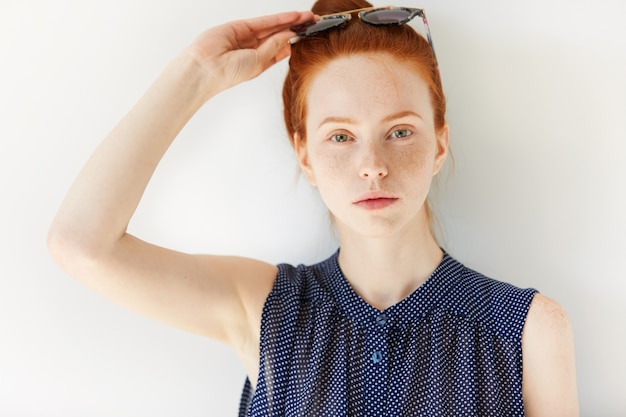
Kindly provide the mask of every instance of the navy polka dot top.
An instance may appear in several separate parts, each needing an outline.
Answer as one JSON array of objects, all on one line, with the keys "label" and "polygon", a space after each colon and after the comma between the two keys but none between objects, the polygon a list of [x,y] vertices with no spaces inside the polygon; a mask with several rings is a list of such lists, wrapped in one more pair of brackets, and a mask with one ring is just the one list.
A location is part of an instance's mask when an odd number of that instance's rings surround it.
[{"label": "navy polka dot top", "polygon": [[383,311],[370,306],[354,292],[340,270],[337,252],[324,262],[311,266],[281,264],[274,286],[265,303],[261,327],[259,380],[255,391],[247,380],[240,403],[240,416],[519,416],[523,416],[521,335],[529,306],[536,290],[522,289],[486,277],[465,267],[447,254],[429,279],[407,298]]}]

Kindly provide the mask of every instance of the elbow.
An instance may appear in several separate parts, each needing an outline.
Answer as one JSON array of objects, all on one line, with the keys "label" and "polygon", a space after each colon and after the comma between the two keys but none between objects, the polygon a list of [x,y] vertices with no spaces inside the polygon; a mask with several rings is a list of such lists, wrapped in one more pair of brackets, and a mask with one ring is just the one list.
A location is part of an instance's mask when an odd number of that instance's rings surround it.
[{"label": "elbow", "polygon": [[47,247],[50,255],[57,265],[64,269],[64,265],[67,263],[69,248],[71,248],[71,241],[55,222],[53,224],[48,231],[47,238]]},{"label": "elbow", "polygon": [[47,245],[48,251],[53,260],[66,272],[75,277],[84,273],[84,271],[94,267],[98,260],[102,255],[103,250],[99,246],[94,239],[90,239],[78,230],[74,230],[70,227],[66,226],[56,220],[51,226],[47,235]]}]

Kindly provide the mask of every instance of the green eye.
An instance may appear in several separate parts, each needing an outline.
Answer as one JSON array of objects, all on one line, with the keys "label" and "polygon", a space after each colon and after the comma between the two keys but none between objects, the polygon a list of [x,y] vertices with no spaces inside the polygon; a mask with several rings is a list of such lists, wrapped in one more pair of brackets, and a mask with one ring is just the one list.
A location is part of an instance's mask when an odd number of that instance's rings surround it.
[{"label": "green eye", "polygon": [[350,138],[347,134],[339,133],[341,134],[336,134],[331,136],[331,141],[341,143],[346,142],[350,140]]},{"label": "green eye", "polygon": [[411,135],[412,133],[410,130],[406,129],[400,129],[391,133],[390,137],[395,139],[404,138],[405,138]]}]

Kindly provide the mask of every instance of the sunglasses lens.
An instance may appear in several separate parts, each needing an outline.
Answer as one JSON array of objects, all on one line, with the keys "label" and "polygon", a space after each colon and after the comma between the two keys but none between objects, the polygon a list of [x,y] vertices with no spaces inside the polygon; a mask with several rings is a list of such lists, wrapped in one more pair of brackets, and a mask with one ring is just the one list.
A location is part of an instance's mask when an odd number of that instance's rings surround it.
[{"label": "sunglasses lens", "polygon": [[375,25],[396,25],[403,24],[411,20],[415,15],[413,11],[409,9],[399,8],[392,9],[381,9],[368,12],[363,12],[360,17],[365,22]]},{"label": "sunglasses lens", "polygon": [[342,16],[330,16],[320,20],[316,22],[310,22],[291,28],[291,30],[300,36],[307,36],[315,34],[333,28],[343,26],[347,21],[346,17]]}]

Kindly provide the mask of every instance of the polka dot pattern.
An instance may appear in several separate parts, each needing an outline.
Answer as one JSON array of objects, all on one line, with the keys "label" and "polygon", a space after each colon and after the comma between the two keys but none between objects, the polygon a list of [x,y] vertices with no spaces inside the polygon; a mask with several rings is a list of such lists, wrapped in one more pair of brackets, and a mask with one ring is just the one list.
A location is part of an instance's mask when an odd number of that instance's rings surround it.
[{"label": "polka dot pattern", "polygon": [[521,334],[529,306],[536,290],[522,289],[486,277],[465,267],[447,254],[429,279],[407,298],[383,311],[373,308],[355,293],[341,272],[337,252],[324,262],[311,266],[281,264],[273,289],[265,303],[261,327],[261,350],[259,378],[255,391],[247,380],[240,404],[239,416],[523,416]]}]

